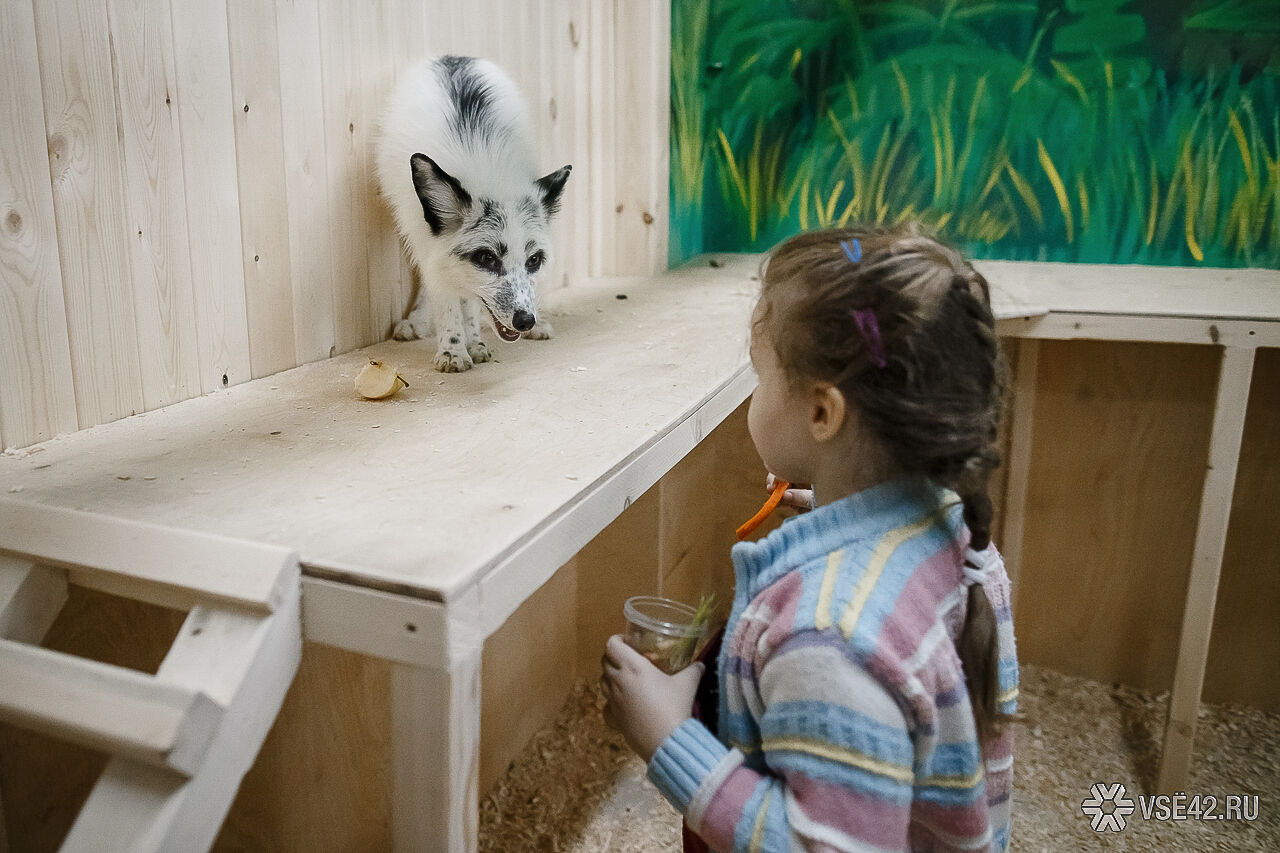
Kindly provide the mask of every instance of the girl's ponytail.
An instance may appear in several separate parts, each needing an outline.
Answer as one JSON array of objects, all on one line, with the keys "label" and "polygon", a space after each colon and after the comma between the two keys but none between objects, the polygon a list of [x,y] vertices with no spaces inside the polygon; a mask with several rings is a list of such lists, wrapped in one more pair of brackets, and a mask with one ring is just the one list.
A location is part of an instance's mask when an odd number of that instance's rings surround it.
[{"label": "girl's ponytail", "polygon": [[[967,688],[980,741],[985,743],[999,736],[1009,716],[1000,713],[998,700],[999,682],[999,651],[997,625],[994,609],[981,584],[969,585],[965,618],[956,646],[965,674]],[[992,501],[988,498],[985,474],[979,487],[962,495],[964,520],[971,533],[970,548],[980,552],[990,545],[990,530],[993,514]]]}]

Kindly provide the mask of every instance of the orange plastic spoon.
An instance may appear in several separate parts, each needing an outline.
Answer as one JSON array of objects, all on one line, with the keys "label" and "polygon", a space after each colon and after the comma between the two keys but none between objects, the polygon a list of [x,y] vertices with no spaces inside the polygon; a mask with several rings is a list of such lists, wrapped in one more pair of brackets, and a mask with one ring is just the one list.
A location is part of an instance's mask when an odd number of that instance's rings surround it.
[{"label": "orange plastic spoon", "polygon": [[738,540],[743,540],[756,530],[773,511],[778,506],[790,484],[783,480],[776,480],[775,485],[770,495],[760,510],[751,518],[740,526],[736,532]]}]

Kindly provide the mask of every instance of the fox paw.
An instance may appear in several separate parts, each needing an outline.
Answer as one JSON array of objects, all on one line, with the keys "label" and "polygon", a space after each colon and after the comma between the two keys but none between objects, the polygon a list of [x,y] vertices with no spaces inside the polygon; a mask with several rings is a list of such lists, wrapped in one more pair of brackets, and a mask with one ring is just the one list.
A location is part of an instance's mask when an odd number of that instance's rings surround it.
[{"label": "fox paw", "polygon": [[434,368],[438,371],[444,373],[460,373],[469,370],[473,367],[473,359],[466,353],[455,353],[447,350],[437,351],[433,362]]}]

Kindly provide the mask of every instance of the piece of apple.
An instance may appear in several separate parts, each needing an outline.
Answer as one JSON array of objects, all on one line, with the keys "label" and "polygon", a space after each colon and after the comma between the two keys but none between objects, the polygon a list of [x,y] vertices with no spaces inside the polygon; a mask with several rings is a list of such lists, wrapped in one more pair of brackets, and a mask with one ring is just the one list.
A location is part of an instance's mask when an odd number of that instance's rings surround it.
[{"label": "piece of apple", "polygon": [[358,373],[355,380],[355,390],[361,396],[367,399],[381,399],[389,397],[408,385],[395,369],[383,362],[371,359]]}]

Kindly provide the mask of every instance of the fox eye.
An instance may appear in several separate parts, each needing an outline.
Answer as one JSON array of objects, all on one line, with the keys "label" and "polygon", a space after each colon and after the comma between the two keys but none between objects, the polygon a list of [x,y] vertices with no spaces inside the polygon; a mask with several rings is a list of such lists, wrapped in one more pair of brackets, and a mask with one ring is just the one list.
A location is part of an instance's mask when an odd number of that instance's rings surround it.
[{"label": "fox eye", "polygon": [[470,260],[475,266],[488,271],[496,273],[501,272],[502,266],[501,261],[495,253],[488,249],[480,249],[471,253]]},{"label": "fox eye", "polygon": [[526,262],[525,266],[528,273],[532,274],[537,272],[543,265],[545,261],[545,254],[539,251],[529,257]]}]

